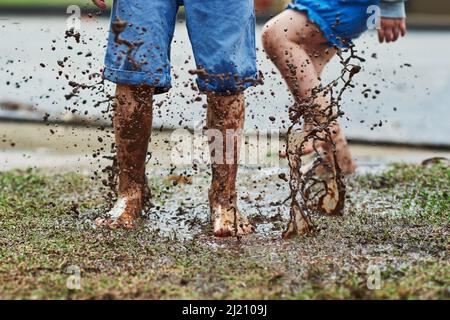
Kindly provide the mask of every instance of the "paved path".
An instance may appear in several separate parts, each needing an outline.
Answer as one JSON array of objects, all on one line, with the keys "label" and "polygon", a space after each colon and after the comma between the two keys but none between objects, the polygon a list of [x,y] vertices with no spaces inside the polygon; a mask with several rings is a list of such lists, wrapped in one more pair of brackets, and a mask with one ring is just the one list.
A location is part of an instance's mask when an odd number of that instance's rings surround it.
[{"label": "paved path", "polygon": [[[353,139],[450,145],[449,107],[450,101],[450,32],[422,31],[411,31],[407,38],[391,46],[377,45],[374,33],[368,33],[356,42],[358,47],[363,50],[368,61],[364,66],[364,73],[357,76],[357,87],[345,96],[344,107],[350,120],[345,120],[347,134]],[[2,53],[0,57],[0,101],[12,101],[35,105],[42,112],[48,112],[54,117],[59,116],[70,103],[66,102],[63,95],[68,92],[66,80],[55,80],[58,68],[56,62],[69,54],[72,67],[71,74],[79,81],[84,77],[74,69],[77,65],[90,70],[100,70],[103,58],[107,24],[107,19],[88,19],[82,22],[83,37],[88,43],[76,45],[72,39],[64,44],[65,17],[25,17],[0,15],[0,40],[2,44]],[[203,102],[185,103],[196,94],[183,86],[190,79],[187,70],[194,68],[192,58],[186,65],[184,61],[192,54],[184,24],[178,22],[172,55],[174,73],[179,75],[171,92],[156,99],[167,101],[156,111],[155,126],[178,126],[181,120],[183,125],[194,127],[199,120],[204,120]],[[282,126],[282,120],[287,120],[286,106],[292,103],[278,74],[270,74],[273,67],[260,50],[258,57],[260,69],[267,74],[265,86],[249,90],[246,130],[275,130]],[[22,113],[0,110],[0,116],[13,117],[33,117],[29,112]],[[361,92],[367,88],[381,91],[377,99],[366,99]],[[95,109],[88,103],[79,113],[86,111],[92,116],[101,115],[101,110]],[[333,63],[324,78],[330,79],[338,72],[338,64]],[[76,52],[92,52],[93,58],[86,58]],[[371,130],[372,125],[381,121],[384,125]],[[276,115],[276,121],[272,123],[269,119],[270,115]],[[258,26],[258,47],[260,47],[259,35],[261,26]],[[67,50],[68,45],[74,46],[74,50]],[[272,96],[268,93],[272,90],[276,93]],[[405,67],[405,62],[413,67]],[[57,49],[52,52],[52,45]],[[378,58],[371,58],[374,53]],[[261,95],[262,90],[267,94]]]},{"label": "paved path", "polygon": [[[91,172],[110,164],[110,160],[105,160],[98,156],[94,158],[92,154],[97,150],[105,148],[101,155],[109,155],[107,151],[113,140],[111,134],[106,131],[102,131],[80,127],[33,124],[21,124],[0,122],[1,133],[8,138],[0,141],[0,171],[15,169],[25,169],[31,167],[54,172]],[[419,163],[426,159],[434,157],[446,157],[450,159],[450,151],[444,151],[425,149],[374,146],[357,144],[350,144],[351,151],[358,164],[358,172],[376,171],[384,169],[387,164],[394,162]],[[245,160],[243,167],[264,167],[268,170],[279,170],[286,171],[288,166],[286,160],[279,159],[278,152],[282,147],[283,142],[273,139],[268,141],[269,145],[266,149],[255,149],[255,146],[261,147],[254,135],[248,135],[245,154],[241,159],[249,159],[249,149],[259,153],[257,161]],[[170,131],[154,131],[149,149],[153,152],[148,166],[149,170],[169,169],[174,163],[171,153],[175,144],[180,139],[172,136]],[[177,168],[191,168],[193,163],[188,164],[177,164]],[[203,144],[203,150],[207,151],[207,144]]]}]

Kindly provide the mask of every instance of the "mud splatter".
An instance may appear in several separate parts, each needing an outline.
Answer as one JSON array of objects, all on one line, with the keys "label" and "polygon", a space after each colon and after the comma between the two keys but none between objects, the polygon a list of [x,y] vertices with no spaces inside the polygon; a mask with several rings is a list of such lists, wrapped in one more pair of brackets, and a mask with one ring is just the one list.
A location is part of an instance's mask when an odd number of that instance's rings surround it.
[{"label": "mud splatter", "polygon": [[[350,46],[350,48],[338,53],[342,67],[341,74],[337,78],[326,85],[314,88],[311,97],[296,103],[288,110],[291,123],[288,129],[286,147],[290,172],[289,184],[290,194],[285,201],[290,201],[290,221],[282,236],[286,238],[310,233],[314,231],[314,226],[311,219],[312,212],[318,212],[330,215],[343,215],[346,192],[346,188],[343,178],[343,174],[337,157],[336,144],[332,137],[337,133],[333,131],[333,126],[343,114],[340,103],[342,96],[347,89],[353,87],[352,80],[355,75],[360,72],[361,68],[356,62],[361,62],[365,60],[358,56],[354,46]],[[311,141],[314,149],[312,163],[305,169],[303,148]],[[300,141],[295,141],[295,134],[301,131],[305,122],[314,123],[314,127],[305,132]],[[324,109],[316,102],[318,97],[329,97],[329,103]],[[331,155],[317,147],[318,143],[331,146]],[[322,121],[315,121],[319,117]]]}]

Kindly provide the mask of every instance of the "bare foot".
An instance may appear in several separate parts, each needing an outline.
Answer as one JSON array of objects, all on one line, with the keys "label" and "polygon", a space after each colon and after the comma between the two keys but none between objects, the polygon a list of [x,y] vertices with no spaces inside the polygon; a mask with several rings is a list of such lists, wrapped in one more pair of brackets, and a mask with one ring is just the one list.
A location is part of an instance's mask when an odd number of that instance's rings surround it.
[{"label": "bare foot", "polygon": [[120,228],[131,229],[135,227],[137,220],[141,217],[142,211],[142,199],[141,194],[142,193],[138,192],[130,196],[120,196],[112,209],[108,213],[108,218],[100,218],[100,217],[95,220],[95,224],[99,226],[105,226],[113,229]]},{"label": "bare foot", "polygon": [[342,213],[340,209],[343,204],[341,203],[345,200],[339,192],[338,184],[335,178],[326,180],[326,188],[325,193],[319,200],[317,206],[319,211],[327,215],[341,215]]},{"label": "bare foot", "polygon": [[[352,157],[349,149],[347,141],[344,135],[340,132],[335,136],[333,137],[335,145],[336,151],[336,158],[339,165],[340,170],[343,175],[350,175],[356,172],[356,163]],[[334,159],[333,152],[333,146],[330,144],[322,144],[322,147],[319,151],[320,155],[325,158],[324,159],[326,163],[331,165],[327,167],[333,168]],[[325,166],[321,166],[316,170],[316,174],[319,175],[325,173],[323,169],[326,169]]]},{"label": "bare foot", "polygon": [[227,208],[221,205],[217,205],[211,208],[212,214],[213,232],[215,237],[222,237],[237,236],[248,234],[254,232],[254,227],[251,225],[246,217],[240,213],[241,212],[233,207]]},{"label": "bare foot", "polygon": [[[305,125],[301,133],[297,131],[292,134],[289,138],[289,144],[293,146],[292,151],[299,147],[298,146],[302,145],[301,152],[302,156],[310,154],[316,150],[318,150],[326,146],[327,142],[318,139],[313,136],[309,137],[306,141],[304,141],[311,132],[315,127],[312,125]],[[335,142],[335,138],[340,134],[340,128],[338,124],[332,126],[331,130],[332,138]],[[280,151],[279,156],[286,159],[287,155],[286,151]],[[317,137],[322,138],[324,134],[323,132],[317,132]]]},{"label": "bare foot", "polygon": [[[322,140],[316,138],[313,136],[307,140],[303,145],[302,150],[302,154],[305,155],[309,154],[315,151],[315,149],[319,149],[328,146],[326,145],[330,144]],[[336,142],[340,134],[341,136],[341,131],[339,126],[337,123],[330,126],[330,131],[332,140]],[[307,137],[316,127],[312,125],[305,124],[303,132],[303,137]],[[317,132],[317,137],[322,138],[325,136],[325,132]]]}]

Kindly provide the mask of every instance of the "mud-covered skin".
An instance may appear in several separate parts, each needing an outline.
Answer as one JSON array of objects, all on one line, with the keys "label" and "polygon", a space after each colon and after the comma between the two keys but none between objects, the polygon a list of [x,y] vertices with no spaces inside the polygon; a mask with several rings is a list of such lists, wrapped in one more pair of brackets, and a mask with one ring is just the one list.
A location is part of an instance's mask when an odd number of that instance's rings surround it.
[{"label": "mud-covered skin", "polygon": [[[241,143],[241,134],[243,129],[245,114],[244,95],[242,94],[227,96],[222,96],[209,93],[208,98],[207,121],[207,129],[214,129],[218,130],[223,138],[221,143],[212,136],[208,137],[210,146],[211,158],[212,180],[209,192],[209,196],[213,234],[218,237],[235,236],[239,236],[253,232],[253,227],[245,216],[241,213],[237,207],[236,180],[239,158],[239,150]],[[223,150],[222,155],[215,154]],[[227,139],[233,142],[227,144]]]},{"label": "mud-covered skin", "polygon": [[[347,140],[341,129],[339,125],[338,125],[332,129],[334,134],[333,136],[333,140],[335,144],[336,154],[337,160],[343,174],[346,175],[350,175],[355,173],[357,165],[351,154],[349,149]],[[328,149],[329,152],[333,150]]]},{"label": "mud-covered skin", "polygon": [[305,204],[299,202],[297,196],[300,191],[300,183],[302,179],[301,170],[301,153],[293,151],[290,149],[298,145],[291,146],[291,134],[292,126],[288,130],[288,135],[286,147],[286,151],[288,155],[288,159],[290,171],[290,177],[289,182],[290,194],[288,200],[290,200],[290,220],[286,229],[282,234],[282,239],[287,239],[299,235],[305,235],[311,233],[314,229],[312,222],[306,210]]},{"label": "mud-covered skin", "polygon": [[118,176],[118,199],[116,204],[108,214],[110,217],[106,219],[97,219],[96,224],[114,227],[120,227],[131,228],[135,226],[137,220],[141,217],[143,208],[147,204],[150,199],[150,190],[147,185],[145,175],[145,165],[152,124],[152,99],[154,88],[147,86],[136,86],[118,85],[116,92],[116,102],[114,108],[114,121],[117,166]]},{"label": "mud-covered skin", "polygon": [[135,193],[128,196],[122,196],[118,198],[114,206],[108,213],[109,218],[100,218],[100,217],[95,220],[96,225],[108,227],[113,229],[120,228],[131,229],[135,227],[140,216],[140,212],[142,207],[142,199],[140,193]]}]

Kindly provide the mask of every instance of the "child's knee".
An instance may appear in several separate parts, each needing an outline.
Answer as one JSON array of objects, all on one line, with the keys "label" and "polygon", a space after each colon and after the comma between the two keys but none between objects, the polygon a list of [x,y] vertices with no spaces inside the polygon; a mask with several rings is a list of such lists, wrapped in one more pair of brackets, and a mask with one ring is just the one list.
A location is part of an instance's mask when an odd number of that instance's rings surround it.
[{"label": "child's knee", "polygon": [[269,22],[264,25],[262,35],[262,42],[265,52],[270,56],[274,55],[276,53],[277,49],[279,46],[277,32],[278,34],[277,26],[273,23]]}]

